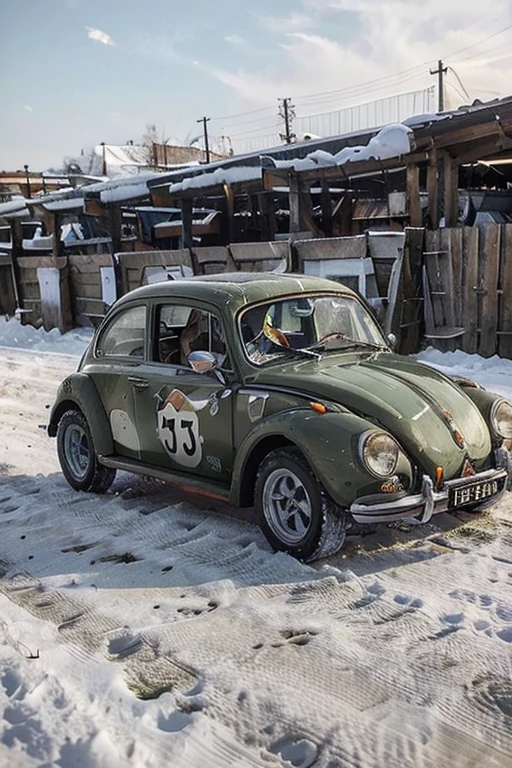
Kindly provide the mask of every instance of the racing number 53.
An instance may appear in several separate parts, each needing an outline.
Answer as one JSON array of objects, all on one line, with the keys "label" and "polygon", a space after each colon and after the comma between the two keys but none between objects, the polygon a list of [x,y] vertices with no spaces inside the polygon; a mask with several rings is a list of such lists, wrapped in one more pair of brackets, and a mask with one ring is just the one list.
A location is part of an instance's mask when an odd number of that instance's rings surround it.
[{"label": "racing number 53", "polygon": [[[165,439],[167,449],[170,454],[177,454],[178,446],[178,442],[177,429],[181,439],[181,446],[186,455],[190,457],[194,455],[197,449],[197,442],[193,427],[194,423],[192,419],[186,419],[180,416],[180,422],[176,431],[176,418],[166,419],[164,416],[162,427],[170,432],[171,442],[169,445],[169,439]],[[187,435],[191,444],[187,444],[186,439]],[[185,439],[182,438],[185,431]]]},{"label": "racing number 53", "polygon": [[192,468],[198,466],[202,458],[202,440],[199,434],[199,423],[197,414],[194,412],[178,413],[172,404],[168,403],[160,414],[158,425],[159,437],[163,446],[170,457],[180,465]]}]

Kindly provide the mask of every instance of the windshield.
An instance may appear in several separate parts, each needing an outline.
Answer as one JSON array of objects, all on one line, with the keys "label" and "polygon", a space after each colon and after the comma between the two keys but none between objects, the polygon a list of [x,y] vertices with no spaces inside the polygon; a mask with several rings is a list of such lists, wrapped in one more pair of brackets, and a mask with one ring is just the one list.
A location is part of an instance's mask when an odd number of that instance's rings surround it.
[{"label": "windshield", "polygon": [[370,314],[358,300],[350,296],[339,295],[301,296],[262,304],[246,310],[240,317],[240,331],[247,354],[251,361],[260,364],[292,354],[309,357],[335,350],[357,346],[377,347],[381,348],[386,346],[382,333]]}]

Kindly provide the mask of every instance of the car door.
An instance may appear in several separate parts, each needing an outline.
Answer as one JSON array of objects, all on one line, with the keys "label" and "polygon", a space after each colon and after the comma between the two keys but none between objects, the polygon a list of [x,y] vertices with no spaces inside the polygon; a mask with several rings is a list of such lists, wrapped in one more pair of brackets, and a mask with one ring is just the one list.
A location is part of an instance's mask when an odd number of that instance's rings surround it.
[{"label": "car door", "polygon": [[146,319],[147,315],[145,303],[121,308],[103,328],[95,344],[94,362],[88,366],[87,372],[95,383],[111,427],[115,450],[117,454],[128,458],[141,459],[140,443],[134,417],[135,400],[133,382],[137,380],[140,366],[144,363],[145,356]]},{"label": "car door", "polygon": [[[227,482],[231,476],[233,461],[233,394],[230,386],[222,383],[213,372],[202,374],[196,373],[185,360],[185,350],[202,348],[224,358],[223,341],[215,338],[214,328],[220,329],[220,319],[211,312],[188,302],[167,300],[152,307],[152,331],[147,362],[138,371],[139,382],[134,383],[135,420],[140,442],[143,462],[151,465],[199,475]],[[191,330],[197,326],[198,335],[195,339]]]}]

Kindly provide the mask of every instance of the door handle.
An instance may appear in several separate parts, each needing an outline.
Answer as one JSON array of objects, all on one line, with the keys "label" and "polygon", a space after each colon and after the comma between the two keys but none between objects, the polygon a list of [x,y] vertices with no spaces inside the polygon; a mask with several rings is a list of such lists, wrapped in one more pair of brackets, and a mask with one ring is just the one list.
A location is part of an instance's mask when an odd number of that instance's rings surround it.
[{"label": "door handle", "polygon": [[128,376],[128,381],[132,384],[134,388],[141,390],[148,388],[150,382],[146,379],[134,376]]}]

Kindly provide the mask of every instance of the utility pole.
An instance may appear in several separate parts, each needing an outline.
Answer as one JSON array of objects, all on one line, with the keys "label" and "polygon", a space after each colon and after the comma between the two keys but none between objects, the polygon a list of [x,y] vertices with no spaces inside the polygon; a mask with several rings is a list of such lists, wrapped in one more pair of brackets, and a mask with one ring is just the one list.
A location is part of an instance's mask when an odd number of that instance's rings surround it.
[{"label": "utility pole", "polygon": [[284,98],[278,100],[283,102],[282,103],[279,108],[279,116],[284,120],[285,128],[285,133],[279,136],[288,144],[290,144],[295,136],[291,131],[291,120],[295,117],[294,106],[291,102],[291,98]]},{"label": "utility pole", "polygon": [[102,150],[102,174],[103,176],[107,176],[107,168],[106,157],[105,142],[101,142]]},{"label": "utility pole", "polygon": [[30,178],[29,171],[29,165],[25,164],[24,167],[26,178],[26,196],[29,200],[31,196]]},{"label": "utility pole", "polygon": [[430,69],[430,74],[433,75],[438,74],[438,112],[444,112],[444,95],[443,74],[447,74],[447,67],[443,67],[443,61],[438,59],[438,68],[435,70]]},{"label": "utility pole", "polygon": [[210,162],[210,153],[208,139],[207,123],[211,119],[203,116],[203,118],[197,120],[198,123],[203,123],[204,141],[205,147],[206,163],[209,164]]}]

